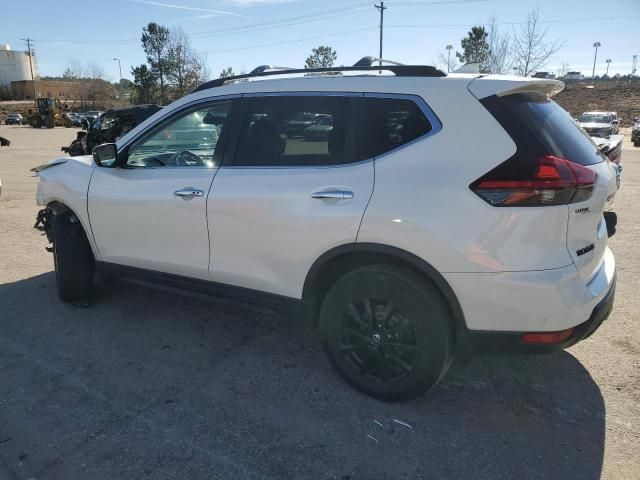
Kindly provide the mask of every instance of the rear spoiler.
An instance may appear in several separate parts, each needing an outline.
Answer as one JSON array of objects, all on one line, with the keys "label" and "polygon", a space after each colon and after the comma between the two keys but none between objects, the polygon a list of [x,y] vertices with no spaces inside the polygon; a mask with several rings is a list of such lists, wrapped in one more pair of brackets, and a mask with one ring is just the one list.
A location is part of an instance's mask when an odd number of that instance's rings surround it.
[{"label": "rear spoiler", "polygon": [[519,93],[540,93],[551,97],[564,89],[565,84],[558,80],[496,75],[487,75],[476,78],[468,85],[468,89],[476,98],[481,99],[494,95],[503,96]]}]

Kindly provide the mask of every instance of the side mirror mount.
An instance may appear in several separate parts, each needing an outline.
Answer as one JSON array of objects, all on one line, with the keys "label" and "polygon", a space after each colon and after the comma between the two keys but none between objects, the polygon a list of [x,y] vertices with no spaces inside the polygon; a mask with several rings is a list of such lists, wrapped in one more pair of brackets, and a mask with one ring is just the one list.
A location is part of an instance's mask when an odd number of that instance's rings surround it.
[{"label": "side mirror mount", "polygon": [[615,124],[619,124],[619,120],[613,120],[613,122],[611,123]]},{"label": "side mirror mount", "polygon": [[100,167],[111,168],[115,168],[117,165],[117,147],[115,143],[106,143],[97,146],[93,148],[93,157],[96,164]]}]

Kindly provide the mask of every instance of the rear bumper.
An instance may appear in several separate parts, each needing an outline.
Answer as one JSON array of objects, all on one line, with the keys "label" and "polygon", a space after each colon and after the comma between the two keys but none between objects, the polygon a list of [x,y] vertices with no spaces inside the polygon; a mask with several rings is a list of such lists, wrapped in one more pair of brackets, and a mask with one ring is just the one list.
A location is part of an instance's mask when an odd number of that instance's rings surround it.
[{"label": "rear bumper", "polygon": [[552,345],[530,344],[525,344],[522,340],[524,332],[468,332],[473,352],[477,354],[506,353],[523,353],[527,354],[546,353],[569,347],[591,336],[609,316],[613,308],[615,296],[616,281],[614,277],[610,287],[604,298],[594,307],[588,319],[582,323],[574,327],[571,335],[561,342]]}]

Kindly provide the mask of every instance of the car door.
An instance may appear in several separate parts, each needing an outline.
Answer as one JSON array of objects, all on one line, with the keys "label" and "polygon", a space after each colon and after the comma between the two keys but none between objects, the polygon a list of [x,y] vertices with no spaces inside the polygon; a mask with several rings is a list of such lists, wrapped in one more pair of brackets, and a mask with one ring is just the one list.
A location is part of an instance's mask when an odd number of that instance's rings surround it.
[{"label": "car door", "polygon": [[[225,163],[216,176],[208,202],[208,217],[212,249],[211,277],[215,281],[300,299],[303,284],[309,268],[320,255],[335,246],[356,241],[359,225],[372,192],[374,179],[373,161],[366,159],[357,151],[354,127],[354,105],[357,95],[323,94],[297,94],[266,94],[248,96],[244,101],[248,104],[239,129],[239,138],[233,152],[229,152],[232,164]],[[304,130],[292,129],[290,124],[302,117],[323,119],[331,116],[333,127],[323,136],[305,137]]]},{"label": "car door", "polygon": [[209,256],[209,238],[206,217],[206,199],[213,179],[217,173],[224,145],[225,126],[235,100],[227,98],[198,104],[178,111],[151,128],[123,147],[118,155],[121,168],[96,168],[91,180],[88,195],[88,211],[92,230],[101,261],[208,280]]}]

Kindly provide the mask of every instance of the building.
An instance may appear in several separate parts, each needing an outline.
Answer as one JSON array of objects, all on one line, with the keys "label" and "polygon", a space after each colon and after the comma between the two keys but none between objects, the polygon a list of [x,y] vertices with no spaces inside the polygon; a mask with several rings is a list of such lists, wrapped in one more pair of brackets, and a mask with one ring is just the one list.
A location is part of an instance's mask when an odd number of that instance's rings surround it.
[{"label": "building", "polygon": [[584,79],[584,76],[580,72],[574,71],[570,71],[572,72],[567,72],[565,76],[564,75],[564,80],[580,80]]},{"label": "building", "polygon": [[[69,99],[76,96],[75,94],[78,89],[78,83],[73,81],[53,80],[35,80],[35,91],[37,97],[47,97],[65,99]],[[34,83],[30,80],[23,80],[21,81],[12,81],[10,86],[13,98],[17,100],[30,100],[34,98]]]},{"label": "building", "polygon": [[[29,53],[24,51],[12,51],[10,45],[6,44],[0,44],[0,86],[10,87],[11,82],[27,80],[31,80],[31,71]],[[37,70],[34,53],[32,56],[33,74],[37,79]]]}]

